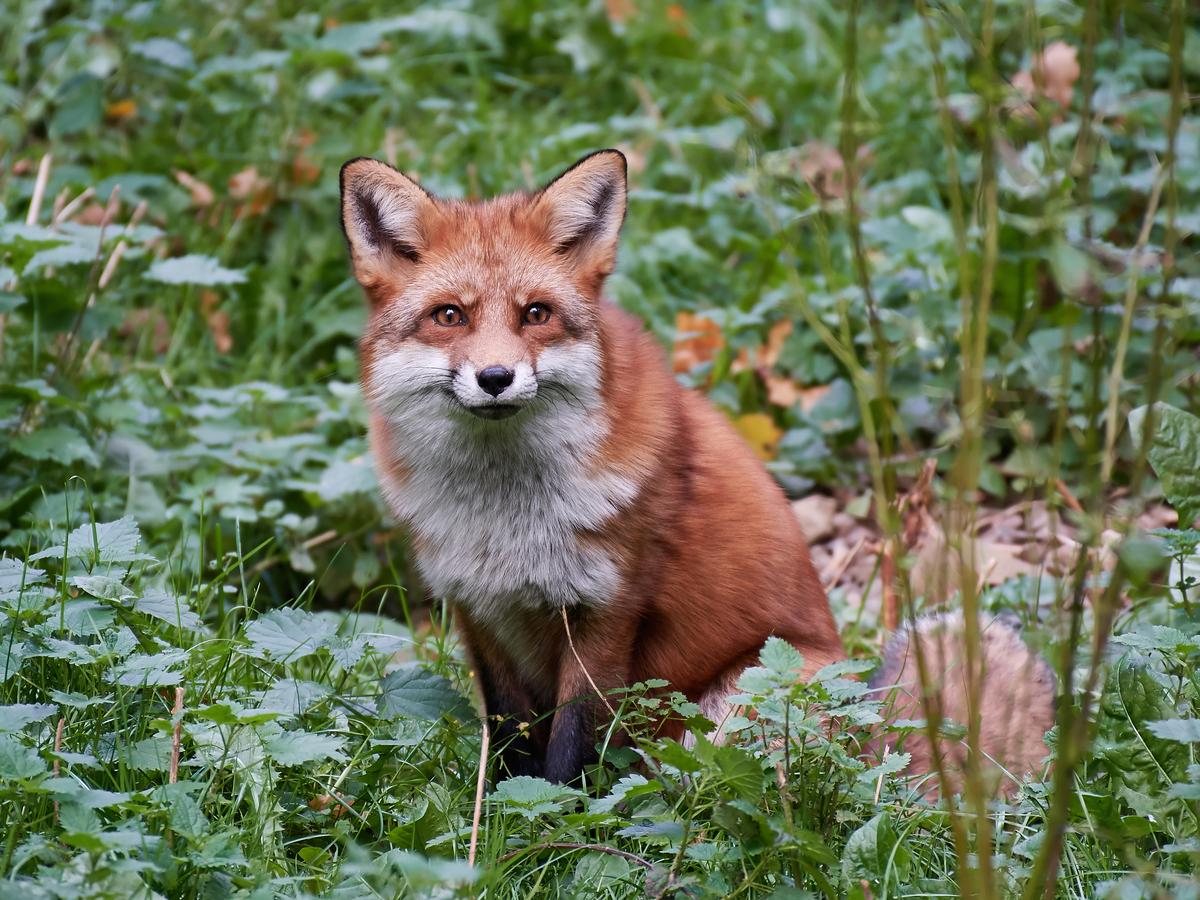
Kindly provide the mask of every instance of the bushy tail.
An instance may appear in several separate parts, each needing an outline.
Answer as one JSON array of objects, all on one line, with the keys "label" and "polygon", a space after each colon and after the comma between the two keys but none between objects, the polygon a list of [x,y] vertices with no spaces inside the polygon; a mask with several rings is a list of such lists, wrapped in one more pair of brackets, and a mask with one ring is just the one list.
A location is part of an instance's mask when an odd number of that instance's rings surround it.
[{"label": "bushy tail", "polygon": [[[1009,797],[1016,791],[1023,775],[1041,775],[1047,753],[1044,736],[1054,723],[1055,677],[1045,661],[1025,645],[1014,628],[1000,619],[981,617],[982,681],[979,700],[981,749],[985,758],[983,768],[990,789]],[[957,612],[919,618],[915,624],[898,632],[886,648],[883,665],[872,681],[872,687],[890,688],[890,721],[926,718],[916,647],[919,642],[933,695],[942,717],[964,728],[963,738],[945,737],[941,742],[943,768],[950,790],[960,792],[967,758],[968,690],[963,616]],[[930,743],[923,728],[887,749],[911,753],[909,771],[915,774],[936,773],[936,765]],[[926,793],[933,796],[938,790],[937,778],[929,778]]]}]

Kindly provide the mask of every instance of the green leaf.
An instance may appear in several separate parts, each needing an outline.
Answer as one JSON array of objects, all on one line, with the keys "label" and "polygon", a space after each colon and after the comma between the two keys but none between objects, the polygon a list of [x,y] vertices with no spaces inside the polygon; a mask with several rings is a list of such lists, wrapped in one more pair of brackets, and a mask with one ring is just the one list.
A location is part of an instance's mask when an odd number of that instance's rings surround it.
[{"label": "green leaf", "polygon": [[18,453],[31,459],[52,461],[65,466],[78,462],[83,462],[92,467],[99,466],[99,460],[85,437],[79,431],[69,426],[57,425],[42,428],[16,437],[10,443],[11,448]]},{"label": "green leaf", "polygon": [[181,257],[157,261],[147,270],[146,277],[151,280],[169,284],[189,284],[207,286],[242,283],[247,279],[243,271],[222,267],[216,259],[202,255],[192,254]]},{"label": "green leaf", "polygon": [[887,752],[880,764],[863,772],[858,775],[858,781],[874,785],[878,779],[882,777],[886,779],[889,776],[902,772],[909,764],[911,757],[909,753],[898,753]]},{"label": "green leaf", "polygon": [[342,750],[346,740],[338,735],[320,734],[297,730],[295,731],[283,731],[279,735],[264,742],[267,753],[281,766],[293,766],[328,759],[342,761],[346,758]]},{"label": "green leaf", "polygon": [[379,706],[380,715],[387,718],[401,716],[432,721],[448,715],[463,721],[470,719],[473,713],[469,704],[447,679],[415,663],[393,671],[382,679]]},{"label": "green leaf", "polygon": [[191,50],[187,46],[168,38],[157,37],[130,44],[129,49],[134,53],[173,69],[191,70],[195,68],[195,61]]},{"label": "green leaf", "polygon": [[203,627],[201,619],[189,606],[184,598],[153,588],[144,590],[142,597],[135,601],[134,607],[140,612],[167,623],[172,626],[199,632]]},{"label": "green leaf", "polygon": [[42,721],[58,712],[58,707],[50,704],[16,704],[14,705],[0,706],[0,732],[14,732],[22,730],[27,725],[37,721]]},{"label": "green leaf", "polygon": [[137,552],[141,537],[137,524],[131,517],[125,517],[112,522],[81,525],[68,534],[64,544],[48,548],[30,557],[30,561],[48,558],[57,559],[65,555],[71,558],[92,561],[99,563],[119,563],[154,560],[153,556]]},{"label": "green leaf", "polygon": [[271,611],[246,625],[245,636],[251,646],[239,648],[241,653],[255,658],[294,661],[315,653],[336,635],[337,624],[306,611],[293,608],[284,608]]},{"label": "green leaf", "polygon": [[[1190,526],[1200,515],[1200,418],[1162,402],[1154,404],[1155,427],[1148,455],[1149,460],[1161,482],[1164,494],[1178,513],[1181,526]],[[1129,416],[1129,425],[1135,445],[1140,444],[1144,421],[1150,407],[1144,406],[1132,411]]]},{"label": "green leaf", "polygon": [[803,655],[790,643],[780,638],[772,636],[767,639],[760,653],[760,661],[764,667],[779,675],[793,675],[798,676],[804,665]]},{"label": "green leaf", "polygon": [[1194,718],[1177,718],[1148,722],[1147,727],[1155,736],[1165,740],[1169,740],[1184,743],[1200,743],[1200,719]]},{"label": "green leaf", "polygon": [[1142,650],[1172,651],[1193,646],[1196,641],[1176,628],[1156,625],[1142,625],[1137,631],[1116,635],[1111,639],[1114,643]]},{"label": "green leaf", "polygon": [[842,858],[842,876],[847,885],[864,878],[877,883],[892,883],[898,880],[905,880],[910,853],[900,842],[887,812],[880,812],[851,835],[846,844]]},{"label": "green leaf", "polygon": [[95,598],[119,602],[127,601],[133,598],[134,593],[119,580],[105,576],[92,576],[75,576],[69,579],[69,583]]},{"label": "green leaf", "polygon": [[499,783],[488,798],[489,802],[518,813],[525,818],[531,820],[543,815],[561,811],[565,802],[573,802],[581,795],[579,791],[560,785],[553,784],[543,779],[527,776],[516,776]]},{"label": "green leaf", "polygon": [[35,780],[47,772],[47,765],[36,752],[22,744],[15,736],[8,734],[0,734],[0,781],[23,781],[27,782]]},{"label": "green leaf", "polygon": [[165,735],[155,735],[138,741],[121,749],[118,754],[127,766],[140,771],[168,771],[173,749],[171,737]]}]

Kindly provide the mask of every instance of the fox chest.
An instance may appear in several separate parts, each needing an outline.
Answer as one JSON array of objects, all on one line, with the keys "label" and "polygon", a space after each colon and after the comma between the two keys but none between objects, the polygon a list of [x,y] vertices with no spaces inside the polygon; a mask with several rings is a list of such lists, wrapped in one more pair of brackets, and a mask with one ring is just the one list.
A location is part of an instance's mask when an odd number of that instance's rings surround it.
[{"label": "fox chest", "polygon": [[443,458],[440,465],[412,467],[399,477],[381,473],[385,495],[395,515],[414,532],[417,567],[433,592],[468,607],[481,622],[501,623],[516,609],[551,609],[562,606],[606,604],[616,593],[622,580],[617,558],[592,536],[632,500],[636,487],[619,475],[593,471],[581,461],[569,458],[552,461],[525,454],[489,455],[481,452],[465,459]]}]

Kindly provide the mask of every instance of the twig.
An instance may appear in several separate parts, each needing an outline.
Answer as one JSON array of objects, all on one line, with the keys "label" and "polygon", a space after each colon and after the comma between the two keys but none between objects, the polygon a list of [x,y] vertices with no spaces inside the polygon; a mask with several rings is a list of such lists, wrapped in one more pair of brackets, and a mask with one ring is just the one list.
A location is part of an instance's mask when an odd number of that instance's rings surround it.
[{"label": "twig", "polygon": [[45,153],[40,162],[25,222],[26,225],[35,225],[39,217],[47,186],[52,157],[50,153]]},{"label": "twig", "polygon": [[523,854],[535,852],[547,849],[559,849],[593,851],[619,857],[648,869],[653,869],[653,864],[649,861],[632,853],[603,845],[566,842],[551,842],[518,849],[501,856],[497,861],[498,865],[504,863]]},{"label": "twig", "polygon": [[483,710],[483,728],[479,761],[468,860],[469,864],[474,866],[476,858],[484,793],[486,780],[487,762],[490,746],[490,730],[488,726],[485,706]]},{"label": "twig", "polygon": [[69,219],[79,208],[84,203],[91,199],[95,194],[95,187],[88,187],[81,192],[75,199],[69,202],[56,213],[51,223],[56,226]]},{"label": "twig", "polygon": [[565,605],[560,607],[561,614],[568,643],[571,652],[589,684],[608,710],[614,721],[619,721],[618,714],[604,694],[593,679],[576,650],[573,640]]},{"label": "twig", "polygon": [[821,580],[828,590],[835,587],[850,565],[855,559],[867,542],[868,538],[863,535],[850,551],[846,552],[840,559],[832,560],[821,574]]},{"label": "twig", "polygon": [[1138,292],[1138,282],[1142,266],[1141,262],[1142,252],[1149,238],[1165,179],[1166,169],[1160,164],[1157,172],[1136,244],[1132,252],[1128,272],[1129,276],[1124,299],[1121,327],[1113,363],[1108,380],[1108,401],[1106,413],[1104,454],[1102,459],[1101,482],[1108,483],[1113,467],[1115,445],[1118,431],[1117,418],[1124,364],[1131,333],[1133,314]]},{"label": "twig", "polygon": [[174,723],[172,737],[172,745],[168,778],[168,784],[175,784],[178,778],[181,738],[181,716],[185,691],[182,686],[177,686],[175,694],[175,700],[172,712]]},{"label": "twig", "polygon": [[[56,757],[53,763],[53,774],[55,778],[59,777],[61,769],[61,761],[57,756],[61,751],[65,727],[65,717],[60,717],[57,726],[54,746],[54,750]],[[57,822],[59,818],[59,801],[55,800],[53,805],[54,809],[55,821]]]}]

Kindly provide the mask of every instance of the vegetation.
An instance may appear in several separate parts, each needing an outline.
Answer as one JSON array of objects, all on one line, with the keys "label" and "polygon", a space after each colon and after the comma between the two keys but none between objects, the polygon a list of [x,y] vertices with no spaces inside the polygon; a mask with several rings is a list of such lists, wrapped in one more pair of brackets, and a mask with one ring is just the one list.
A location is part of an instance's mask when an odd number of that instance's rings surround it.
[{"label": "vegetation", "polygon": [[[1200,516],[1200,119],[1188,107],[1200,74],[1200,23],[1185,2],[866,3],[819,0],[678,4],[637,0],[543,5],[524,0],[435,4],[244,2],[12,0],[0,49],[0,897],[537,896],[1195,896],[1200,855],[1200,616],[1195,608]],[[353,342],[364,318],[337,224],[337,166],[352,155],[378,155],[445,195],[475,197],[542,183],[586,151],[614,144],[629,156],[632,190],[621,261],[609,292],[661,336],[679,374],[728,412],[792,495],[829,494],[841,510],[825,577],[855,660],[793,685],[794,650],[771,641],[741,686],[756,712],[724,746],[656,741],[643,724],[666,702],[647,684],[612,698],[638,745],[610,748],[579,789],[521,778],[490,784],[470,864],[481,730],[448,608],[418,590],[399,534],[381,509],[367,453]],[[863,745],[880,703],[855,676],[874,668],[884,628],[939,602],[1017,616],[1060,675],[1054,766],[1007,802],[989,801],[971,776],[963,798],[924,799],[929,779],[905,777],[903,754],[870,755]],[[930,566],[957,574],[939,594]],[[867,567],[859,582],[839,580],[853,562]]]}]

